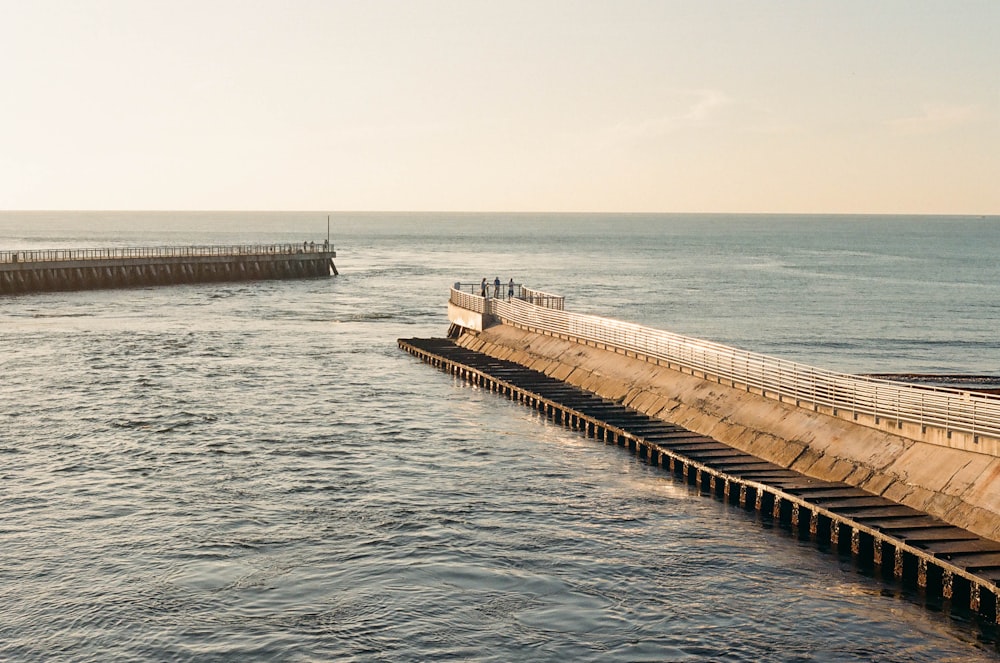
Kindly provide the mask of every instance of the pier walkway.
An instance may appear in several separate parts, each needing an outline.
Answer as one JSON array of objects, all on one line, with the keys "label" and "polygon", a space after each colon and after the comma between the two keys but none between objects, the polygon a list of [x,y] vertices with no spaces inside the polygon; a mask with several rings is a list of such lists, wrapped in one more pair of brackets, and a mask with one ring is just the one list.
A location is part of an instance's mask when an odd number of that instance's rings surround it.
[{"label": "pier walkway", "polygon": [[266,244],[219,246],[173,246],[15,251],[0,251],[0,295],[31,293],[50,291],[115,288],[205,282],[305,278],[338,274],[334,261],[336,254],[331,245],[305,242],[300,244]]},{"label": "pier walkway", "polygon": [[813,539],[820,548],[851,555],[860,567],[870,569],[879,577],[919,588],[930,602],[961,613],[976,615],[988,624],[998,624],[997,600],[1000,589],[1000,544],[909,507],[844,483],[817,479],[773,463],[705,436],[630,408],[517,363],[464,348],[449,339],[399,339],[399,347],[422,360],[468,382],[535,409],[553,421],[609,444],[626,448],[706,493],[780,523],[801,537]]}]

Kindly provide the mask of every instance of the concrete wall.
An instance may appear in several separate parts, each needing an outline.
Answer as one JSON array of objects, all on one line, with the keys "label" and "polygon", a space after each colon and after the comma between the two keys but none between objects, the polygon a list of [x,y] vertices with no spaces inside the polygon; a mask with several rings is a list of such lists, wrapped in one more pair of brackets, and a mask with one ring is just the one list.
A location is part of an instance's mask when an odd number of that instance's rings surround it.
[{"label": "concrete wall", "polygon": [[448,306],[448,316],[451,323],[470,330],[477,331],[482,331],[484,327],[483,322],[484,314],[469,310],[463,307],[457,306],[449,301]]},{"label": "concrete wall", "polygon": [[1000,539],[1000,459],[984,454],[921,442],[822,413],[816,412],[617,353],[500,324],[481,331],[466,331],[457,341],[464,347],[525,365],[643,412],[684,427],[770,461],[820,479],[847,483],[925,512],[990,539]]}]

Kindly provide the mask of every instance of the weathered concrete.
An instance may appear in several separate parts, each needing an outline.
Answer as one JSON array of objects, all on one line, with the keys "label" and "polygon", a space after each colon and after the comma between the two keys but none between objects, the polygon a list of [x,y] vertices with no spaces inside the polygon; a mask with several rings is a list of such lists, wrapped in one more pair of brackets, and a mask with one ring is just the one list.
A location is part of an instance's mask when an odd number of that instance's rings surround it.
[{"label": "weathered concrete", "polygon": [[473,311],[457,306],[449,301],[448,308],[449,320],[454,324],[466,329],[480,331],[484,328],[483,320],[484,316],[482,313]]},{"label": "weathered concrete", "polygon": [[809,410],[621,354],[504,325],[496,325],[479,332],[465,332],[458,340],[459,345],[532,368],[637,410],[717,440],[774,463],[823,480],[844,482],[935,516],[987,538],[1000,540],[1000,488],[993,482],[1000,477],[1000,459],[984,454],[921,442],[823,413]]}]

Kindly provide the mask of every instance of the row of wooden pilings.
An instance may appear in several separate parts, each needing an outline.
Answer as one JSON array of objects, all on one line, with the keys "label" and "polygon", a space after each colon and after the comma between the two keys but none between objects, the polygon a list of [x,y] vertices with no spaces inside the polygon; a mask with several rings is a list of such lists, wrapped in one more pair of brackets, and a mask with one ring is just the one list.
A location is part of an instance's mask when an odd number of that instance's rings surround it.
[{"label": "row of wooden pilings", "polygon": [[453,360],[413,344],[417,339],[401,340],[400,347],[418,358],[475,386],[507,397],[537,411],[550,420],[608,444],[626,448],[647,462],[670,472],[677,478],[727,503],[759,514],[802,538],[813,540],[819,548],[851,557],[858,567],[881,579],[917,589],[929,603],[975,618],[985,625],[1000,624],[996,585],[925,551],[856,521],[837,514],[766,483],[744,479],[705,465],[628,430],[580,412],[554,399],[544,397],[510,381],[495,377],[488,372]]},{"label": "row of wooden pilings", "polygon": [[332,253],[315,252],[307,254],[220,257],[215,256],[155,259],[151,258],[77,261],[60,263],[20,263],[0,265],[0,294],[17,294],[37,292],[100,289],[210,282],[305,278],[337,274]]}]

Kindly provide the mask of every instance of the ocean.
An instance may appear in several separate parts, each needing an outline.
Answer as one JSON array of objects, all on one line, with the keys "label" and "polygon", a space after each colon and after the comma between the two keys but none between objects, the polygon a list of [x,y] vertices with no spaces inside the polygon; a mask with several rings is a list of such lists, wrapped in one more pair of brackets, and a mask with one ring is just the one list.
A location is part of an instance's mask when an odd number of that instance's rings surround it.
[{"label": "ocean", "polygon": [[[335,213],[329,224],[339,277],[0,297],[0,661],[999,661],[997,629],[925,604],[917,593],[876,579],[751,514],[706,497],[621,449],[602,445],[427,366],[396,348],[397,338],[444,336],[449,285],[499,277],[567,297],[567,309],[618,318],[841,372],[1000,375],[999,218],[720,215]],[[1,212],[0,250],[322,241],[328,236],[326,212]]]}]

